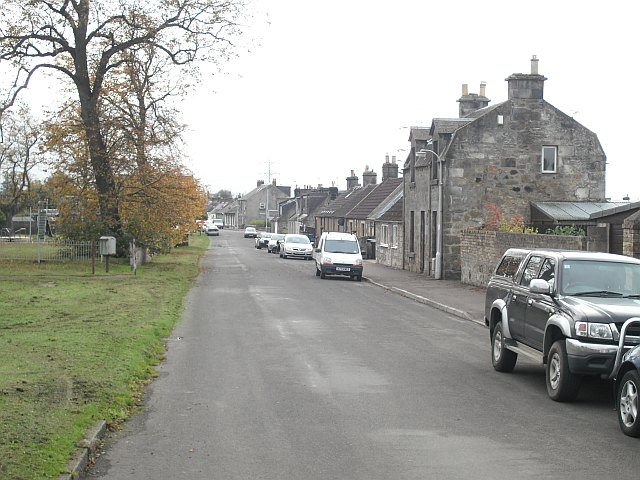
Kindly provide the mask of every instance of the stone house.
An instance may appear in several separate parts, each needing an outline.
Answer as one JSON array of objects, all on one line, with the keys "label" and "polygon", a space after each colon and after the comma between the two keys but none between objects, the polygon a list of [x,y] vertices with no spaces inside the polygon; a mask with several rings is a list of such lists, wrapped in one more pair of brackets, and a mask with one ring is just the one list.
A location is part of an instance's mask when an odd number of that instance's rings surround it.
[{"label": "stone house", "polygon": [[278,215],[278,206],[279,202],[290,197],[291,191],[291,187],[285,186],[277,186],[275,178],[270,184],[266,184],[262,181],[257,181],[257,187],[237,200],[238,204],[237,217],[237,226],[241,228],[251,224],[260,225],[271,224],[271,221]]},{"label": "stone house", "polygon": [[314,236],[316,227],[315,220],[316,215],[322,210],[323,205],[337,198],[339,193],[337,187],[324,187],[320,184],[316,189],[309,186],[295,189],[293,201],[295,205],[295,210],[291,212],[287,221],[287,231],[291,233],[299,233]]},{"label": "stone house", "polygon": [[531,62],[531,74],[512,74],[506,80],[508,84],[508,100],[490,107],[485,92],[486,85],[481,84],[480,94],[469,94],[465,84],[459,101],[459,119],[433,118],[425,148],[421,148],[427,136],[420,130],[420,140],[413,138],[411,151],[404,167],[405,183],[405,235],[404,246],[405,268],[444,279],[459,279],[461,273],[460,250],[460,234],[464,229],[481,227],[488,216],[487,207],[491,203],[499,207],[506,219],[519,214],[527,223],[531,221],[531,202],[605,202],[605,154],[596,135],[572,118],[544,100],[543,96],[545,77],[538,73],[538,60],[534,57]]},{"label": "stone house", "polygon": [[332,201],[322,206],[316,215],[316,232],[333,231],[353,233],[358,237],[363,252],[368,252],[370,256],[375,256],[375,251],[368,251],[368,241],[376,238],[376,228],[375,221],[369,219],[370,214],[393,193],[396,188],[402,184],[402,179],[398,179],[398,166],[394,157],[391,163],[387,155],[383,168],[383,179],[381,183],[377,184],[377,174],[367,166],[363,174],[363,186],[358,185],[358,178],[352,170],[351,176],[346,179],[349,190]]},{"label": "stone house", "polygon": [[[402,227],[403,217],[403,199],[404,187],[401,182],[392,193],[371,212],[367,219],[368,222],[373,222],[375,227],[375,242],[373,245],[375,248],[374,254],[367,253],[368,258],[375,258],[377,263],[391,267],[402,269],[403,265],[403,231]],[[368,249],[372,245],[367,245]]]}]

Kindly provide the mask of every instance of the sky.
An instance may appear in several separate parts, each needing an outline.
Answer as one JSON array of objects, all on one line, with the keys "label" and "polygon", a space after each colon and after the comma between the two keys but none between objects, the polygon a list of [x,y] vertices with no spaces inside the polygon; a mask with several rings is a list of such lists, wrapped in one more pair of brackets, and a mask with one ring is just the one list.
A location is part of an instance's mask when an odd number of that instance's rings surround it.
[{"label": "sky", "polygon": [[[507,100],[507,77],[514,73],[530,73],[530,60],[534,54],[539,60],[539,73],[546,77],[544,99],[597,134],[607,157],[606,196],[612,200],[640,201],[640,160],[634,144],[638,72],[636,24],[640,6],[631,1],[604,3],[569,0],[539,0],[535,3],[494,0],[450,0],[439,2],[424,0],[328,0],[313,2],[306,0],[244,0],[249,2],[243,36],[236,39],[238,57],[217,67],[203,65],[200,85],[179,103],[183,122],[187,124],[185,139],[185,164],[211,193],[227,189],[235,195],[250,192],[260,179],[287,186],[336,186],[343,190],[352,169],[361,178],[367,166],[381,176],[385,155],[396,156],[401,167],[408,152],[410,126],[429,127],[433,118],[457,117],[462,84],[468,84],[469,93],[479,93],[480,82],[486,82],[486,93],[491,105]],[[47,79],[42,76],[29,95],[44,92],[41,101],[45,105],[51,101]]]},{"label": "sky", "polygon": [[640,199],[638,155],[633,147],[638,66],[635,54],[638,7],[632,2],[538,1],[534,3],[492,0],[431,2],[426,0],[327,0],[320,2],[297,0],[261,0],[249,5],[253,17],[246,26],[239,58],[224,65],[222,72],[205,76],[201,85],[183,104],[184,119],[189,125],[187,140],[188,165],[212,193],[224,188],[235,194],[251,191],[259,180],[276,179],[278,185],[346,186],[346,178],[353,169],[360,178],[367,165],[381,177],[385,155],[396,155],[401,165],[407,157],[409,126],[430,126],[432,118],[456,117],[463,84],[469,84],[469,93],[477,93],[483,80],[492,105],[507,100],[507,77],[513,73],[530,73],[530,60],[534,54],[539,60],[539,73],[546,76],[544,99],[597,134],[607,156],[607,196],[616,201],[629,194],[632,201]]}]

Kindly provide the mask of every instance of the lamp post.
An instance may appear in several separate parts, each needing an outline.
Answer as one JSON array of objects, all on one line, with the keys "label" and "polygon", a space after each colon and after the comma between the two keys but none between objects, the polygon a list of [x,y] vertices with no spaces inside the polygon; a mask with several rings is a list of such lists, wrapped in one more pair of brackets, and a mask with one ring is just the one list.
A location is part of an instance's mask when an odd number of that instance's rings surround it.
[{"label": "lamp post", "polygon": [[428,149],[421,149],[417,154],[426,157],[427,152],[429,152],[437,158],[438,162],[438,205],[437,220],[436,243],[436,252],[435,279],[439,280],[443,278],[442,271],[442,247],[443,241],[442,226],[443,204],[443,160],[439,154],[432,150]]}]

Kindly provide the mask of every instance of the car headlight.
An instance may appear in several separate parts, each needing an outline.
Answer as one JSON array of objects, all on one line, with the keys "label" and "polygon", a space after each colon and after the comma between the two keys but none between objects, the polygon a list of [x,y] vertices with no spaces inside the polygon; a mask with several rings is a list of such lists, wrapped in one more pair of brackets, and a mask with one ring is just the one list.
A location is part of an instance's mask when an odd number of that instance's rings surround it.
[{"label": "car headlight", "polygon": [[608,324],[600,323],[580,322],[576,322],[575,327],[576,332],[576,336],[580,337],[600,339],[613,340],[613,335],[610,327]]},{"label": "car headlight", "polygon": [[332,261],[331,258],[328,257],[324,257],[322,260],[322,264],[325,265],[332,265]]},{"label": "car headlight", "polygon": [[362,259],[358,259],[354,261],[354,266],[362,266],[363,262],[362,263]]}]

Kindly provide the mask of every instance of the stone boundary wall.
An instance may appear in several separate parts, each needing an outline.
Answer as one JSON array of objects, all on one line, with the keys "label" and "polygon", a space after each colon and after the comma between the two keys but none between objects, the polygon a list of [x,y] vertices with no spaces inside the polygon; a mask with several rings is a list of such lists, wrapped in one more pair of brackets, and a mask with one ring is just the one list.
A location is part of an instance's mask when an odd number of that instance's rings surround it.
[{"label": "stone boundary wall", "polygon": [[503,254],[509,248],[516,248],[533,249],[538,248],[572,250],[587,250],[587,237],[581,236],[563,236],[540,234],[513,233],[478,230],[466,230],[461,233],[460,251],[461,255],[461,279],[462,283],[483,287],[486,287],[489,278]]},{"label": "stone boundary wall", "polygon": [[635,258],[640,258],[640,212],[637,212],[623,221],[623,251],[624,255],[631,256]]}]

